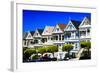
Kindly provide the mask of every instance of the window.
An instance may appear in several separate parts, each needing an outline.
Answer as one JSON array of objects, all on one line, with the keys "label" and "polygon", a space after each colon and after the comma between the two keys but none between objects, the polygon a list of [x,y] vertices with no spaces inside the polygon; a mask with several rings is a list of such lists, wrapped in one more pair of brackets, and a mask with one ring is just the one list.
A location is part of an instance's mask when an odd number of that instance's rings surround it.
[{"label": "window", "polygon": [[38,33],[35,34],[38,36]]},{"label": "window", "polygon": [[88,34],[90,31],[90,29],[87,29]]},{"label": "window", "polygon": [[71,28],[69,29],[72,29],[72,25],[68,26]]},{"label": "window", "polygon": [[56,40],[58,40],[58,36],[55,36]]},{"label": "window", "polygon": [[77,49],[77,42],[75,46]]},{"label": "window", "polygon": [[57,31],[59,31],[59,28],[57,28]]},{"label": "window", "polygon": [[34,43],[37,44],[38,42],[38,40],[34,40]]},{"label": "window", "polygon": [[31,37],[31,35],[28,35],[28,37]]},{"label": "window", "polygon": [[31,44],[34,44],[33,40],[32,42],[31,40]]},{"label": "window", "polygon": [[76,32],[76,36],[78,37],[79,36],[79,32]]}]

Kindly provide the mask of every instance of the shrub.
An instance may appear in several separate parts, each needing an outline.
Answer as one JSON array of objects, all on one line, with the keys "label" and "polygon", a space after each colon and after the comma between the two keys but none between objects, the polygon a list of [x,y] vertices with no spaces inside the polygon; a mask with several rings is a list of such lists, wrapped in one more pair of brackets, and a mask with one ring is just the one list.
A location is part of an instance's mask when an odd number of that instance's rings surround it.
[{"label": "shrub", "polygon": [[80,44],[81,44],[81,48],[85,48],[90,49],[91,47],[91,42],[87,41],[88,42],[84,41],[81,41]]},{"label": "shrub", "polygon": [[46,52],[46,48],[44,47],[39,47],[41,48],[37,48],[38,52],[42,54]]},{"label": "shrub", "polygon": [[52,53],[57,52],[58,51],[58,47],[54,45],[49,46],[47,48],[47,52]]},{"label": "shrub", "polygon": [[23,54],[26,59],[30,59],[28,58],[34,53],[36,53],[36,50],[34,49],[26,49]]},{"label": "shrub", "polygon": [[73,46],[70,44],[64,44],[63,48],[62,49],[63,51],[67,51],[68,52],[73,49]]},{"label": "shrub", "polygon": [[86,41],[82,41],[81,43],[81,47],[85,49],[82,53],[80,59],[90,59],[91,57],[91,53],[90,48],[91,50],[91,42],[87,41],[86,43]]},{"label": "shrub", "polygon": [[32,55],[32,59],[38,59],[40,57],[38,55],[34,55],[33,57]]}]

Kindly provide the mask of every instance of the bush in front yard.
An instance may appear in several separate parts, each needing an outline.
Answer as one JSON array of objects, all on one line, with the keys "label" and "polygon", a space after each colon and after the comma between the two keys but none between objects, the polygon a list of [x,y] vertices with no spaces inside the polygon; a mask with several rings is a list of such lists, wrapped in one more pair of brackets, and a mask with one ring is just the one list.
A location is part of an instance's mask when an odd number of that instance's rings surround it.
[{"label": "bush in front yard", "polygon": [[91,46],[91,42],[87,41],[82,41],[81,44],[81,48],[84,48],[84,50],[81,55],[80,59],[90,59],[91,57],[91,50],[90,52]]},{"label": "bush in front yard", "polygon": [[90,49],[91,47],[91,42],[87,41],[88,42],[84,41],[81,41],[80,44],[81,44],[81,48],[85,48]]},{"label": "bush in front yard", "polygon": [[40,57],[38,55],[34,55],[33,57],[32,55],[32,59],[38,59]]},{"label": "bush in front yard", "polygon": [[30,56],[34,53],[36,53],[36,50],[34,49],[26,49],[23,54],[24,58],[29,59]]},{"label": "bush in front yard", "polygon": [[52,53],[57,52],[58,51],[58,47],[56,45],[52,45],[47,47],[47,52]]},{"label": "bush in front yard", "polygon": [[69,52],[73,49],[73,45],[69,44],[64,44],[62,50],[65,51]]},{"label": "bush in front yard", "polygon": [[37,52],[42,54],[46,52],[46,48],[45,47],[41,47],[36,49],[39,51]]}]

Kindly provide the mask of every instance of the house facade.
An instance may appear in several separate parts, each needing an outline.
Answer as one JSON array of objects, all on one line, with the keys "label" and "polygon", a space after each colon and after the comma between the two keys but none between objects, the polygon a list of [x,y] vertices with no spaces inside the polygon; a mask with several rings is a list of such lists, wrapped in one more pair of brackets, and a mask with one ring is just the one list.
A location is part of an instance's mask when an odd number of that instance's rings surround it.
[{"label": "house facade", "polygon": [[34,32],[28,32],[24,34],[23,39],[23,47],[39,47],[47,45],[57,45],[59,49],[58,50],[57,56],[59,52],[59,57],[61,53],[62,55],[62,48],[64,44],[71,44],[73,45],[73,49],[69,52],[71,52],[71,54],[76,53],[80,50],[81,46],[80,48],[80,41],[91,41],[91,35],[90,37],[91,29],[91,19],[88,17],[84,17],[82,21],[80,22],[81,21],[71,20],[67,23],[69,24],[58,24],[55,26],[45,26],[44,30],[42,29],[38,29]]},{"label": "house facade", "polygon": [[34,47],[38,47],[42,46],[42,35],[43,29],[37,29],[34,33],[33,37],[34,39]]},{"label": "house facade", "polygon": [[64,30],[64,40],[66,44],[72,44],[73,46],[73,50],[72,48],[71,53],[78,53],[76,52],[80,49],[80,45],[79,34],[79,28],[78,28],[80,24],[80,22],[79,21],[71,20],[68,22],[68,24]]},{"label": "house facade", "polygon": [[64,43],[64,28],[67,26],[64,24],[57,24],[54,28],[52,32],[53,42],[53,44],[57,45],[59,48],[58,50],[59,52],[62,51],[62,47]]},{"label": "house facade", "polygon": [[53,45],[52,39],[53,41],[52,36],[52,32],[54,28],[53,26],[45,26],[44,30],[42,34],[42,39],[43,45]]},{"label": "house facade", "polygon": [[34,31],[29,32],[29,31],[25,33],[22,34],[24,34],[23,37],[24,37],[23,40],[23,46],[26,47],[32,47],[34,38],[33,37]]},{"label": "house facade", "polygon": [[88,17],[84,17],[79,27],[80,37],[80,41],[91,41],[91,34],[90,36],[91,30],[91,19]]}]

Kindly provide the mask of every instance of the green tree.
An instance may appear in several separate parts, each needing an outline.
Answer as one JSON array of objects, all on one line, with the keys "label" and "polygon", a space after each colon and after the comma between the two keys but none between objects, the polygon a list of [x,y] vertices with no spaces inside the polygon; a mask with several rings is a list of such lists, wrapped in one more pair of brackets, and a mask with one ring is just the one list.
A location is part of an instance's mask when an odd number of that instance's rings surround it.
[{"label": "green tree", "polygon": [[81,48],[84,48],[84,50],[82,54],[83,57],[86,58],[88,57],[89,59],[91,56],[91,50],[90,52],[91,46],[91,42],[89,41],[81,41],[80,44],[81,44]]},{"label": "green tree", "polygon": [[27,49],[26,49],[23,54],[24,58],[29,59],[29,58],[33,53],[36,54],[36,50],[33,48],[29,49],[31,48]]},{"label": "green tree", "polygon": [[46,48],[45,47],[41,47],[36,49],[39,51],[37,52],[42,54],[46,52]]},{"label": "green tree", "polygon": [[68,55],[73,48],[73,45],[69,44],[64,44],[62,49],[63,51],[67,51],[68,53]]},{"label": "green tree", "polygon": [[89,41],[81,41],[80,44],[81,44],[81,48],[84,48],[88,50],[88,52],[90,48],[91,50],[91,42]]},{"label": "green tree", "polygon": [[47,52],[53,53],[58,51],[58,47],[56,45],[52,45],[47,47]]}]

